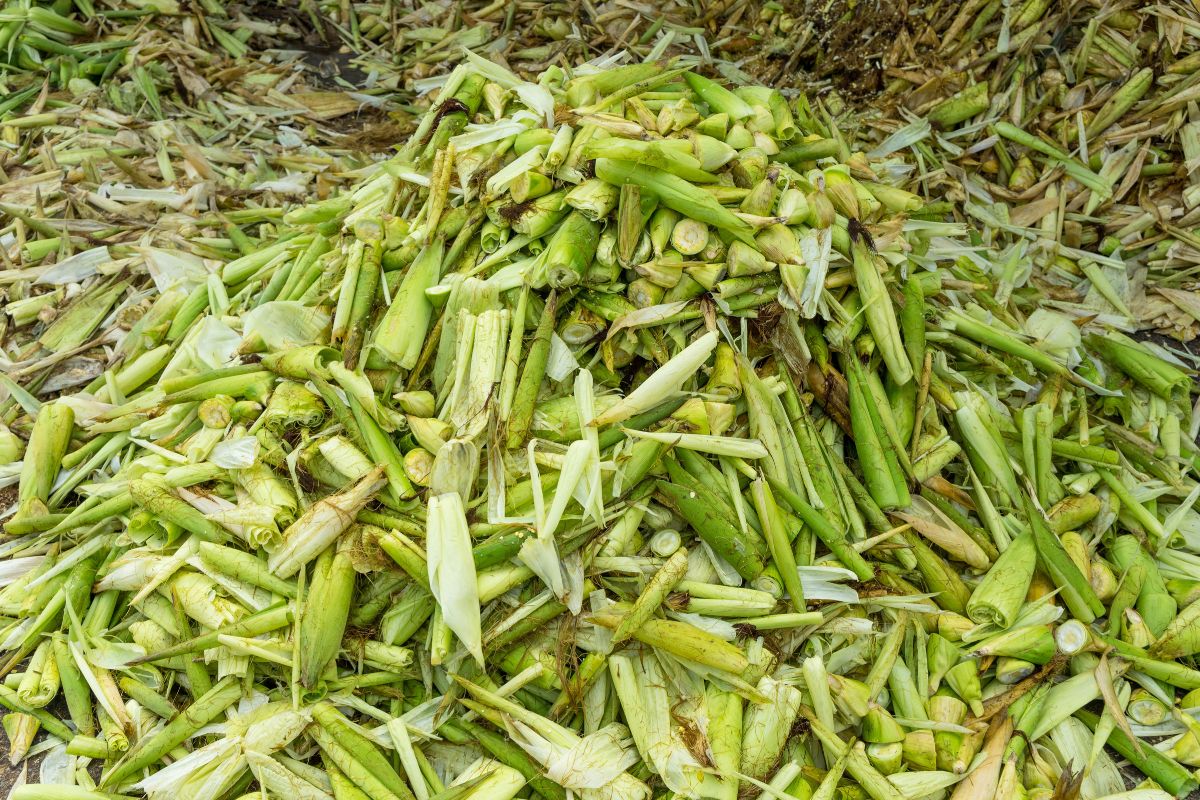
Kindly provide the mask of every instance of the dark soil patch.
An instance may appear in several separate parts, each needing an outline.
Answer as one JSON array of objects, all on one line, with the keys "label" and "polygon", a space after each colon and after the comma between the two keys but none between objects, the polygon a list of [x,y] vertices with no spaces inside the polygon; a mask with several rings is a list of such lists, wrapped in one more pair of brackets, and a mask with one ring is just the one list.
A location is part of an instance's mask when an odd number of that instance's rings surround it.
[{"label": "dark soil patch", "polygon": [[375,153],[386,152],[405,142],[414,127],[410,117],[397,122],[396,115],[383,109],[367,107],[357,113],[336,118],[323,123],[324,127],[343,134],[336,144],[344,148],[366,153]]},{"label": "dark soil patch", "polygon": [[[7,758],[0,762],[0,795],[8,797],[16,782],[21,772],[22,765],[13,766],[9,764]],[[39,755],[26,759],[24,763],[27,767],[27,780],[31,783],[38,783],[38,775],[43,755]],[[3,743],[4,751],[8,752],[8,736],[0,731],[0,739]]]},{"label": "dark soil patch", "polygon": [[14,485],[0,489],[0,510],[6,509],[16,503],[19,494],[17,485]]},{"label": "dark soil patch", "polygon": [[836,89],[850,96],[871,95],[883,89],[888,59],[899,34],[908,25],[908,2],[893,0],[811,0],[788,3],[796,17],[812,24],[816,40],[794,66],[819,80],[829,80]]},{"label": "dark soil patch", "polygon": [[910,0],[784,0],[780,14],[772,18],[756,3],[747,3],[741,13],[727,11],[714,17],[713,36],[722,40],[721,48],[727,57],[740,59],[739,68],[767,85],[801,89],[833,89],[846,98],[867,98],[881,93],[888,83],[888,70],[901,65],[908,67],[927,59],[915,57],[914,41],[926,22],[923,16],[910,14]]},{"label": "dark soil patch", "polygon": [[229,6],[231,15],[243,14],[248,18],[285,26],[298,34],[298,38],[287,37],[287,41],[300,49],[335,52],[340,46],[339,35],[332,21],[319,10],[315,4],[302,4],[280,3],[269,0],[249,0]]},{"label": "dark soil patch", "polygon": [[314,68],[309,74],[310,80],[321,88],[345,88],[337,82],[339,78],[353,85],[361,85],[368,75],[350,62],[352,58],[344,49],[337,29],[332,20],[313,4],[278,3],[271,0],[250,0],[230,6],[231,16],[242,14],[249,18],[279,25],[280,35],[272,36],[257,35],[251,39],[251,44],[266,49],[282,49],[300,51],[304,62]]}]

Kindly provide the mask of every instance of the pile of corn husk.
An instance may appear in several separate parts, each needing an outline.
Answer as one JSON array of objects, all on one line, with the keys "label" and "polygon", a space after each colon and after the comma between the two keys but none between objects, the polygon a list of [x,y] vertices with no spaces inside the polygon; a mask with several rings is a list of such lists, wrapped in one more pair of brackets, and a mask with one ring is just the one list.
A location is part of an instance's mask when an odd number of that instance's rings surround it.
[{"label": "pile of corn husk", "polygon": [[[229,11],[214,3],[187,10],[100,8],[81,2],[90,11],[56,12],[57,4],[21,2],[0,12],[0,36],[7,45],[0,53],[0,120],[4,133],[3,165],[14,191],[25,191],[13,205],[24,208],[33,194],[59,197],[63,192],[49,182],[56,175],[70,186],[113,183],[115,203],[152,202],[129,194],[134,189],[191,188],[203,180],[209,184],[201,197],[169,205],[218,211],[254,206],[276,209],[301,197],[324,196],[353,177],[344,176],[404,135],[411,122],[397,78],[360,73],[340,46],[335,25],[315,13],[315,34],[304,29],[305,15],[252,19],[234,5]],[[59,207],[44,202],[39,214],[53,217]]]},{"label": "pile of corn husk", "polygon": [[[896,103],[895,122],[882,124],[885,131],[921,118],[934,124],[923,146],[931,175],[930,189],[974,197],[978,205],[994,207],[1020,226],[1039,225],[1054,242],[1112,258],[1110,287],[1104,287],[1080,269],[1044,269],[1056,275],[1055,288],[1071,287],[1067,301],[1122,315],[1123,330],[1149,329],[1186,343],[1200,333],[1194,272],[1197,222],[1194,168],[1196,155],[1198,82],[1195,7],[1184,4],[1048,2],[1031,0],[1006,6],[992,1],[936,5],[914,19],[884,61],[889,84],[879,103]],[[1059,176],[1010,159],[995,145],[1005,138],[995,123],[1003,121],[1075,155],[1114,184],[1111,202],[1065,202]],[[975,108],[955,112],[955,103]],[[997,222],[976,216],[981,225]]]},{"label": "pile of corn husk", "polygon": [[[1018,222],[1054,204],[1056,175],[1033,176],[992,151],[995,135],[989,125],[971,124],[1003,118],[1068,150],[1079,150],[1077,113],[1087,122],[1103,107],[1112,118],[1099,142],[1090,135],[1086,153],[1096,170],[1113,151],[1106,168],[1120,173],[1116,203],[1087,214],[1063,208],[1059,239],[1112,253],[1120,243],[1122,257],[1143,267],[1121,286],[1130,330],[1150,330],[1187,343],[1200,333],[1191,272],[1197,242],[1192,232],[1191,161],[1195,156],[1195,14],[1163,4],[1071,2],[971,3],[748,3],[735,1],[706,4],[702,13],[678,3],[652,7],[631,3],[426,4],[406,12],[386,5],[354,4],[326,8],[338,31],[372,29],[375,40],[393,47],[372,50],[361,64],[383,74],[399,69],[398,83],[420,94],[460,60],[456,44],[478,43],[481,52],[528,78],[550,60],[627,51],[640,58],[677,57],[681,63],[737,83],[762,82],[793,98],[802,93],[835,117],[843,133],[876,144],[917,117],[934,123],[922,153],[932,189],[969,193],[1019,210]],[[1116,107],[1107,101],[1126,81],[1132,84]],[[1075,272],[1082,295],[1089,292],[1089,279]]]},{"label": "pile of corn husk", "polygon": [[[152,276],[155,291],[165,291],[182,275],[204,274],[206,263],[225,262],[275,236],[275,227],[287,207],[305,199],[327,197],[357,180],[356,170],[379,159],[378,152],[410,128],[397,93],[384,79],[369,86],[338,85],[306,46],[296,24],[253,19],[215,7],[180,15],[179,8],[63,10],[63,4],[14,3],[2,13],[6,68],[0,72],[0,172],[0,246],[5,378],[43,396],[74,388],[102,374],[107,360],[92,357],[92,349],[111,343],[115,318],[99,327],[112,310],[138,307],[149,285],[125,275]],[[40,349],[9,335],[14,328],[51,327],[60,320]]]},{"label": "pile of corn husk", "polygon": [[[1090,799],[1124,791],[1117,765],[1125,759],[1173,796],[1196,789],[1198,688],[1196,453],[1190,365],[1168,350],[1123,337],[1147,323],[1133,307],[1188,252],[1186,236],[1135,247],[1151,228],[1135,226],[1108,242],[1082,223],[1140,214],[1117,203],[1128,181],[1171,198],[1180,176],[1142,168],[1187,146],[1183,127],[1143,135],[1147,155],[1131,172],[1117,134],[1137,102],[1087,140],[1085,157],[1003,117],[1007,94],[959,98],[916,119],[865,124],[834,101],[710,83],[675,63],[638,66],[617,51],[586,65],[551,69],[529,81],[481,57],[427,82],[433,108],[392,160],[329,169],[328,195],[285,210],[268,194],[222,213],[185,207],[220,233],[148,221],[72,227],[91,196],[68,191],[48,211],[38,191],[9,212],[19,300],[6,331],[5,472],[20,493],[6,522],[2,702],[15,755],[48,754],[22,797],[107,797],[116,792],[235,797],[252,790],[367,798],[631,796],[1047,796],[1064,783]],[[1004,159],[1041,194],[1014,198]],[[138,168],[164,181],[158,150],[147,147]],[[1144,95],[1162,107],[1169,71]]]},{"label": "pile of corn husk", "polygon": [[[869,150],[899,130],[920,149],[925,191],[975,197],[975,206],[994,206],[1023,226],[1032,221],[1054,231],[1050,238],[1083,250],[1114,256],[1129,266],[1108,293],[1122,299],[1115,306],[1077,269],[1056,270],[1059,299],[1124,313],[1123,331],[1151,331],[1186,343],[1200,335],[1195,275],[1195,184],[1197,75],[1195,9],[1165,4],[1025,1],[1008,5],[995,0],[955,3],[816,2],[750,3],[734,1],[705,4],[700,13],[685,4],[530,3],[426,4],[408,11],[368,3],[327,9],[338,30],[370,30],[387,51],[371,50],[364,63],[420,95],[460,60],[458,45],[470,46],[528,78],[546,63],[629,52],[642,59],[677,57],[678,63],[735,83],[761,82],[833,116],[841,133]],[[1031,169],[996,149],[995,122],[1002,120],[1084,158],[1093,170],[1115,178],[1113,202],[1075,209],[1059,202],[1061,174]],[[979,219],[986,226],[1003,220]]]}]

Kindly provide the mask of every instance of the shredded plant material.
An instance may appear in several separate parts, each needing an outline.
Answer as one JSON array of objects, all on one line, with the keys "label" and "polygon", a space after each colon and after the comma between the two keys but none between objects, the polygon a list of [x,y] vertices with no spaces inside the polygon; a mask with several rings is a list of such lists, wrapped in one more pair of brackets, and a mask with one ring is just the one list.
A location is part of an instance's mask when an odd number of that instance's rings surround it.
[{"label": "shredded plant material", "polygon": [[[1193,358],[1139,332],[1195,337],[1190,170],[1194,146],[1195,9],[993,2],[928,7],[895,38],[886,86],[842,87],[850,45],[828,73],[810,48],[849,40],[846,6],[730,3],[654,17],[655,7],[521,4],[302,4],[293,12],[202,4],[204,12],[103,10],[88,3],[9,4],[0,135],[4,371],[1,375],[0,701],[11,763],[44,756],[12,795],[17,800],[298,797],[314,800],[650,800],[654,798],[1183,798],[1200,788],[1200,424]],[[812,81],[772,87],[751,80],[782,55]],[[323,76],[317,53],[330,54],[364,86]],[[897,65],[935,50],[959,71]],[[888,17],[865,15],[862,42],[875,49]],[[873,108],[845,100],[876,91]]]}]

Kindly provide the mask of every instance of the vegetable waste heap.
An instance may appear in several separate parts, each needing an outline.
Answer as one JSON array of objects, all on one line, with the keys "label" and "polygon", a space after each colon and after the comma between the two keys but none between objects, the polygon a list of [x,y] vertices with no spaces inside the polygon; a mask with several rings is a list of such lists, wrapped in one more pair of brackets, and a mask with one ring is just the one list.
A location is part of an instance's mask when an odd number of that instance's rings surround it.
[{"label": "vegetable waste heap", "polygon": [[[760,86],[729,88],[670,62],[553,67],[530,82],[469,53],[395,157],[360,170],[353,188],[287,211],[268,240],[197,270],[175,269],[161,293],[142,274],[89,276],[87,295],[44,329],[31,314],[13,333],[26,360],[73,352],[115,312],[123,316],[98,378],[55,399],[6,377],[4,468],[18,495],[4,526],[0,697],[14,758],[48,749],[39,783],[19,787],[16,797],[86,800],[132,795],[213,800],[256,794],[344,800],[807,798],[1049,797],[1064,783],[1090,799],[1126,791],[1116,762],[1126,759],[1150,781],[1136,797],[1184,796],[1198,787],[1200,684],[1200,525],[1192,373],[1167,350],[1126,337],[1116,313],[1056,300],[1083,275],[1107,299],[1120,256],[1072,249],[1042,217],[1018,223],[975,199],[920,194],[930,126],[915,122],[864,153],[823,110]],[[1003,121],[994,146],[1029,171],[1045,166],[1068,208],[1094,210],[1110,200],[1117,177]]]}]

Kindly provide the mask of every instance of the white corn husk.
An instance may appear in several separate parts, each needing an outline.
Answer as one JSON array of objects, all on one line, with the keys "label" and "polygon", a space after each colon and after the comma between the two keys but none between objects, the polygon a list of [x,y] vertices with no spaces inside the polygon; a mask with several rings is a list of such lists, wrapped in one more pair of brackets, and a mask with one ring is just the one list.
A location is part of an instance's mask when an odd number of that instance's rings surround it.
[{"label": "white corn husk", "polygon": [[751,777],[761,778],[768,773],[778,758],[798,714],[802,698],[800,690],[787,683],[768,676],[763,676],[756,687],[759,692],[768,698],[768,702],[751,704],[744,715],[741,772]]},{"label": "white corn husk", "polygon": [[686,380],[694,375],[707,360],[720,339],[717,331],[710,331],[689,345],[660,367],[617,404],[611,407],[588,423],[596,427],[622,421],[667,400],[678,391]]},{"label": "white corn husk", "polygon": [[[583,738],[570,729],[533,712],[495,693],[474,685],[467,685],[468,690],[474,698],[496,709],[514,720],[518,720],[555,746],[568,749],[577,746]],[[579,793],[581,800],[650,800],[651,792],[648,786],[627,772],[623,772],[600,789],[581,789]]]},{"label": "white corn husk", "polygon": [[525,785],[526,779],[516,770],[492,759],[482,758],[474,762],[461,772],[450,785],[451,789],[458,788],[466,790],[458,796],[460,800],[511,800]]},{"label": "white corn husk", "polygon": [[550,508],[546,509],[535,458],[535,442],[531,442],[528,449],[530,473],[534,486],[534,500],[536,536],[524,540],[519,553],[520,561],[534,572],[561,601],[567,601],[574,614],[582,607],[582,594],[569,589],[578,582],[567,570],[567,565],[559,555],[554,535],[569,504],[594,457],[594,447],[586,440],[579,440],[569,445]]},{"label": "white corn husk", "polygon": [[671,790],[685,796],[695,796],[703,780],[702,768],[681,739],[679,730],[673,721],[671,699],[666,689],[667,679],[654,654],[643,653],[637,657],[614,653],[609,659],[609,673],[634,740],[643,759],[656,771]]},{"label": "white corn husk", "polygon": [[480,616],[480,604],[472,552],[472,544],[461,497],[456,492],[433,496],[429,502],[426,546],[430,587],[446,623],[480,665],[484,665]]},{"label": "white corn husk", "polygon": [[285,578],[293,575],[305,564],[315,558],[339,537],[353,522],[358,511],[381,489],[387,484],[382,467],[376,467],[348,490],[325,498],[315,503],[284,532],[282,545],[269,556],[268,567],[274,574]]},{"label": "white corn husk", "polygon": [[702,434],[653,431],[640,431],[632,429],[624,429],[627,434],[636,438],[650,439],[686,449],[715,455],[751,459],[765,458],[769,453],[758,439],[749,439]]},{"label": "white corn husk", "polygon": [[1061,765],[1075,773],[1083,772],[1083,780],[1080,793],[1085,800],[1094,800],[1099,797],[1118,794],[1124,790],[1125,784],[1120,772],[1110,755],[1102,749],[1093,752],[1094,734],[1084,723],[1074,717],[1068,717],[1056,726],[1049,734],[1049,743],[1057,753]]},{"label": "white corn husk", "polygon": [[629,731],[624,725],[613,723],[583,738],[572,747],[562,747],[554,744],[519,720],[506,719],[506,729],[514,741],[545,769],[546,777],[563,787],[572,790],[601,789],[638,762],[639,758]]},{"label": "white corn husk", "polygon": [[925,770],[899,773],[887,776],[888,781],[906,797],[910,800],[923,800],[927,798],[940,796],[945,790],[962,780],[964,776],[953,772],[933,770]]}]

